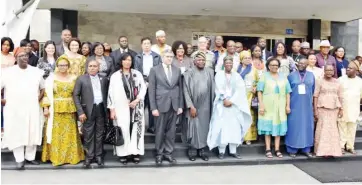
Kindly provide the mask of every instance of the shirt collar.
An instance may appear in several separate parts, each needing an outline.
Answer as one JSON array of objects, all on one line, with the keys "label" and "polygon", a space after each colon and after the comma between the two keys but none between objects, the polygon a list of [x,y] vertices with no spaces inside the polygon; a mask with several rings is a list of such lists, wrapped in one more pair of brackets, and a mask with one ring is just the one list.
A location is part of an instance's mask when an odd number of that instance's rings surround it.
[{"label": "shirt collar", "polygon": [[143,55],[151,55],[152,51],[149,51],[149,53],[147,53],[143,51],[142,50]]},{"label": "shirt collar", "polygon": [[93,76],[89,74],[90,78],[95,79],[99,78],[98,77],[98,72],[97,74]]}]

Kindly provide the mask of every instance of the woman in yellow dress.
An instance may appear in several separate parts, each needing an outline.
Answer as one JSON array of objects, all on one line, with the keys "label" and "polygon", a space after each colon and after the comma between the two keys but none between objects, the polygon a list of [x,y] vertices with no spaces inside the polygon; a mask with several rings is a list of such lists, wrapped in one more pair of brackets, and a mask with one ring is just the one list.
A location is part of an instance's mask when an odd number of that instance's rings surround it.
[{"label": "woman in yellow dress", "polygon": [[76,115],[76,108],[72,96],[76,78],[72,75],[68,73],[70,62],[67,58],[58,58],[56,65],[57,68],[56,73],[52,74],[46,79],[45,86],[46,92],[42,104],[44,111],[44,116],[47,117],[47,120],[44,132],[43,148],[42,153],[42,161],[45,162],[49,160],[52,162],[53,166],[57,166],[65,164],[76,164],[83,160],[84,160],[84,154],[79,133],[78,134]]},{"label": "woman in yellow dress", "polygon": [[86,57],[80,54],[80,52],[81,42],[76,38],[72,38],[69,43],[68,45],[69,51],[64,54],[58,58],[67,58],[70,63],[69,70],[69,74],[73,75],[77,77],[81,75],[85,74],[85,69]]},{"label": "woman in yellow dress", "polygon": [[252,140],[253,141],[257,140],[257,130],[256,125],[257,119],[257,115],[254,109],[251,107],[253,98],[256,98],[256,86],[258,79],[258,71],[252,65],[252,57],[250,52],[248,51],[242,51],[241,54],[242,55],[241,60],[241,65],[239,65],[238,72],[244,80],[247,93],[247,97],[249,106],[251,111],[251,115],[253,120],[251,126],[245,136],[244,139],[247,145],[250,145]]}]

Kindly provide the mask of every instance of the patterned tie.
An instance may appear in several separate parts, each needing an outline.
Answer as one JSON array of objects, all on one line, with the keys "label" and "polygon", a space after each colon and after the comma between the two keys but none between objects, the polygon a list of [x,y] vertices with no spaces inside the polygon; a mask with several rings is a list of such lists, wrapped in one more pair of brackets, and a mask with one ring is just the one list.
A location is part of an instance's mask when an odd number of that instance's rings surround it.
[{"label": "patterned tie", "polygon": [[167,77],[170,84],[171,82],[172,73],[171,75],[171,69],[170,65],[167,65]]}]

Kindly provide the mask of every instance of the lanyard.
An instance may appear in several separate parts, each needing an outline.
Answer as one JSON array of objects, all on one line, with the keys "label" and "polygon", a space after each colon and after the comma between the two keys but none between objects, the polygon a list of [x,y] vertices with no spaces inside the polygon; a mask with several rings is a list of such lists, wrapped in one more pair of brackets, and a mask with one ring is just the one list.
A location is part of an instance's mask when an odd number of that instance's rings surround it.
[{"label": "lanyard", "polygon": [[[295,60],[297,63],[298,58],[299,60],[300,54],[299,54],[297,55],[296,56]],[[294,61],[294,54],[292,52],[292,57]]]},{"label": "lanyard", "polygon": [[301,83],[304,84],[304,81],[307,75],[307,72],[305,72],[305,74],[303,78],[301,76],[299,71],[298,74],[300,78]]}]

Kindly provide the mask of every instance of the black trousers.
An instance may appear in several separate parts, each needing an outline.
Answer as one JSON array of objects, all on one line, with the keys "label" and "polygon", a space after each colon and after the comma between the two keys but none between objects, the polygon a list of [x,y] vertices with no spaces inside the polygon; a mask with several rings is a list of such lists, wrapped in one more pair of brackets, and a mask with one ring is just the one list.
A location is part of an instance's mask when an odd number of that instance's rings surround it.
[{"label": "black trousers", "polygon": [[147,123],[149,123],[148,128],[152,129],[153,131],[155,128],[155,124],[154,126],[155,120],[155,119],[153,115],[152,116],[152,111],[150,107],[149,97],[148,93],[148,89],[145,96],[145,108],[148,107],[149,122]]},{"label": "black trousers", "polygon": [[103,153],[103,141],[105,125],[106,120],[105,115],[105,110],[104,105],[105,104],[101,103],[97,105],[95,103],[93,106],[92,113],[90,118],[87,118],[86,122],[84,123],[82,129],[84,140],[84,145],[86,156],[87,159],[91,160],[95,158],[96,157],[102,157]]},{"label": "black trousers", "polygon": [[177,112],[170,108],[169,112],[162,113],[157,117],[155,117],[155,143],[156,155],[159,156],[165,155],[166,156],[170,156],[172,153],[174,149],[176,132],[176,128]]}]

